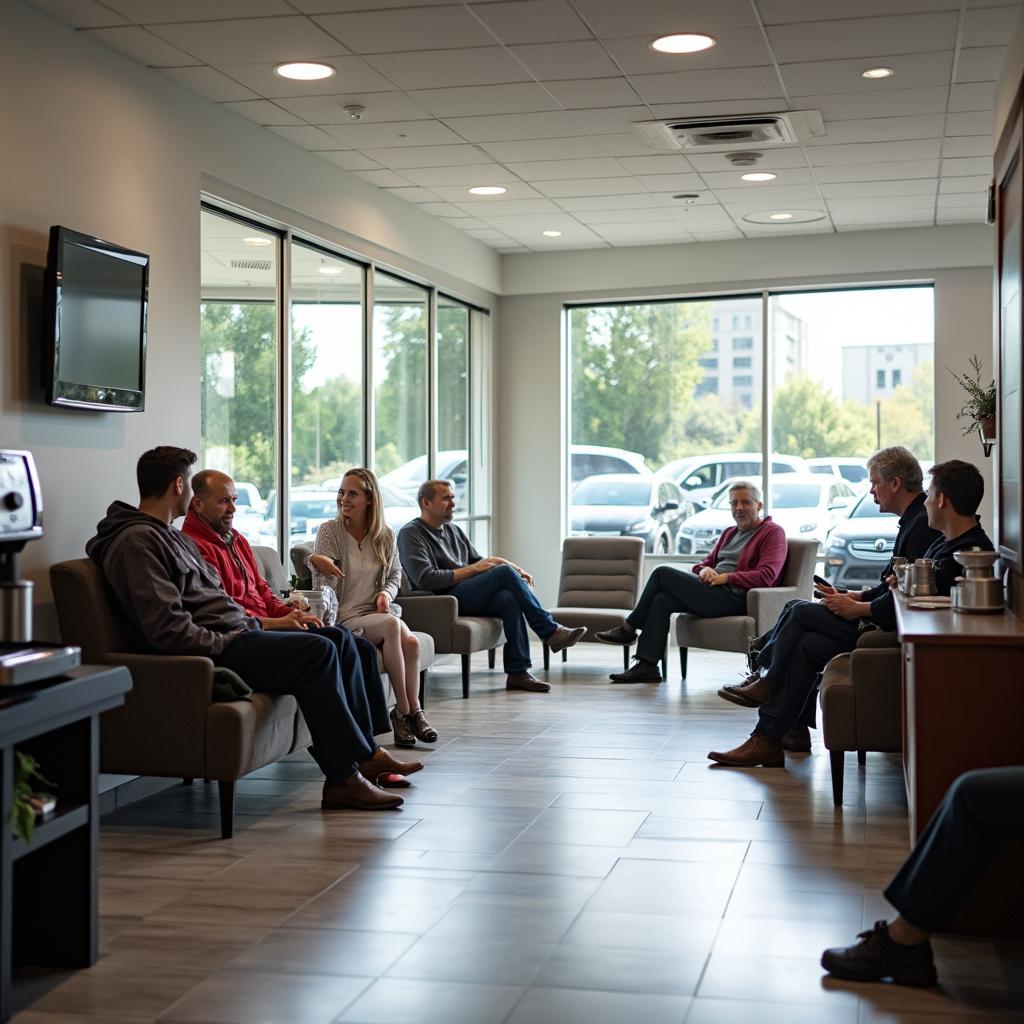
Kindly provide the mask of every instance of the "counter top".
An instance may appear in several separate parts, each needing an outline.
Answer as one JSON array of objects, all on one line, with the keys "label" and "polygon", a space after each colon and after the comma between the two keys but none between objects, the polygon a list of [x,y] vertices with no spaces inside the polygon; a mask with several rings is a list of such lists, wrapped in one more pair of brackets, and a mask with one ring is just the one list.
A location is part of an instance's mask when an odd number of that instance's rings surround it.
[{"label": "counter top", "polygon": [[980,613],[956,612],[951,609],[921,610],[909,608],[907,596],[898,592],[894,594],[898,634],[904,642],[927,641],[934,644],[965,645],[1024,646],[1024,623],[1008,610],[997,613]]}]

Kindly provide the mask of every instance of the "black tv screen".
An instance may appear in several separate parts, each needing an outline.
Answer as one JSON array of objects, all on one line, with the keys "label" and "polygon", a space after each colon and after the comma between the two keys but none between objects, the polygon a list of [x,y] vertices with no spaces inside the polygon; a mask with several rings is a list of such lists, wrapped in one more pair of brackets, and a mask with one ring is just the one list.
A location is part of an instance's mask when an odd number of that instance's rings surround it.
[{"label": "black tv screen", "polygon": [[132,412],[144,410],[149,256],[60,226],[51,227],[46,278],[44,380],[49,404],[103,410]]}]

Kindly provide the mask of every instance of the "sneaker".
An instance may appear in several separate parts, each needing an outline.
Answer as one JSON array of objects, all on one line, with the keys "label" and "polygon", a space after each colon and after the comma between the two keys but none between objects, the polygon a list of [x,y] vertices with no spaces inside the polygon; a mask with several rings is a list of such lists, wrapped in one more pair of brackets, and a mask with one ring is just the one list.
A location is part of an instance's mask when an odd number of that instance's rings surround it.
[{"label": "sneaker", "polygon": [[595,633],[595,638],[604,643],[623,646],[630,646],[637,641],[637,635],[635,631],[631,631],[621,626]]},{"label": "sneaker", "polygon": [[936,985],[937,978],[932,949],[928,941],[913,945],[900,944],[891,939],[886,921],[877,921],[873,929],[859,934],[857,943],[849,947],[825,949],[821,959],[821,966],[835,977],[855,981],[879,981],[889,977],[897,984],[924,987]]},{"label": "sneaker", "polygon": [[393,730],[395,746],[405,748],[410,748],[415,746],[417,738],[410,724],[410,716],[399,713],[397,707],[390,710],[389,715]]},{"label": "sneaker", "polygon": [[636,662],[631,668],[624,672],[611,674],[609,678],[614,683],[642,683],[651,682],[658,683],[662,682],[662,676],[658,666],[636,657]]}]

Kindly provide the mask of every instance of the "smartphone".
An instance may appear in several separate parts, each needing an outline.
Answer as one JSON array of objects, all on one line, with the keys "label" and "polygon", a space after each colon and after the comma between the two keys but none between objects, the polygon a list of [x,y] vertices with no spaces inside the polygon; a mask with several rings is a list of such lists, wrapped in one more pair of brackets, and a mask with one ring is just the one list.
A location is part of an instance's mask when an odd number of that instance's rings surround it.
[{"label": "smartphone", "polygon": [[820,576],[815,574],[812,577],[814,583],[818,586],[828,588],[829,590],[834,589],[832,585],[826,580]]}]

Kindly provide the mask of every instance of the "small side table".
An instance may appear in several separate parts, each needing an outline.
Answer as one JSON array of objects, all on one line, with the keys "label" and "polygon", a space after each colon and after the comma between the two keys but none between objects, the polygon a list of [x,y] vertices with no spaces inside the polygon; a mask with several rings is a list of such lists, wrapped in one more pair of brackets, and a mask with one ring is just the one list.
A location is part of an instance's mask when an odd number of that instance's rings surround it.
[{"label": "small side table", "polygon": [[[99,715],[121,704],[133,683],[129,672],[123,667],[81,666],[52,681],[21,688],[0,688],[0,1024],[11,1017],[11,961],[41,966],[86,967],[95,963],[98,953],[98,831]],[[30,845],[15,837],[8,819],[13,803],[14,747],[36,756],[42,773],[56,785],[58,803],[55,813],[37,824]]]}]

